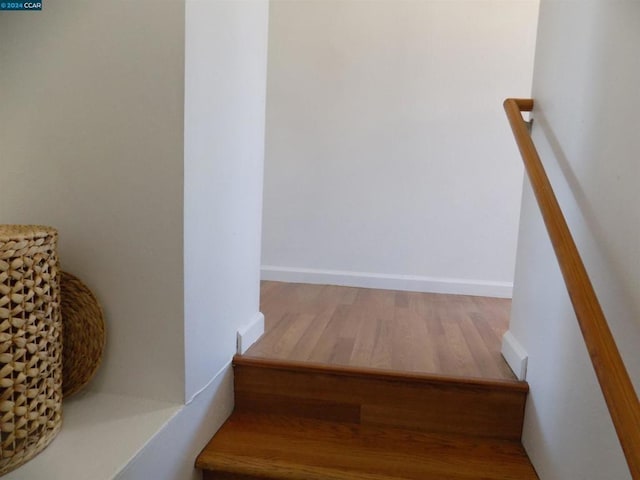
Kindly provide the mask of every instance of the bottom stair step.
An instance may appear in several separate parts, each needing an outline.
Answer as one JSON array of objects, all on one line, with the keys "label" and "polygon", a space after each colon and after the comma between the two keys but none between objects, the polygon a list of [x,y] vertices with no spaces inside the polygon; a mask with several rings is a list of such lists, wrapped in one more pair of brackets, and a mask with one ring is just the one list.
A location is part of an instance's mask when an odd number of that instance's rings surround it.
[{"label": "bottom stair step", "polygon": [[505,440],[446,434],[433,434],[407,430],[350,423],[343,423],[295,417],[235,412],[199,455],[196,466],[204,471],[204,480],[248,480],[267,479],[308,480],[452,480],[473,479],[496,480],[534,480],[538,478],[519,442]]}]

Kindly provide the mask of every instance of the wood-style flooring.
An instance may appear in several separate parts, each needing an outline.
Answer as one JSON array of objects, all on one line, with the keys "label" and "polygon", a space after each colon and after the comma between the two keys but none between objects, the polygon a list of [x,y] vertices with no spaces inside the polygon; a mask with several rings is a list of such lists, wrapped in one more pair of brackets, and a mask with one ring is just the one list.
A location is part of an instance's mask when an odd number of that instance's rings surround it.
[{"label": "wood-style flooring", "polygon": [[261,309],[266,318],[266,334],[245,354],[234,357],[235,408],[232,415],[198,456],[196,463],[206,480],[538,480],[535,472],[520,442],[528,385],[515,379],[500,356],[500,338],[507,327],[510,305],[509,300],[464,296],[413,293],[329,286],[263,282]]},{"label": "wood-style flooring", "polygon": [[507,299],[383,290],[321,285],[297,284],[266,281],[261,284],[261,311],[265,314],[266,331],[264,336],[246,352],[246,356],[321,364],[371,368],[452,376],[505,380],[516,380],[500,353],[501,337],[507,329],[511,302]]},{"label": "wood-style flooring", "polygon": [[479,439],[473,438],[323,421],[289,416],[267,416],[235,412],[198,458],[198,467],[204,469],[204,480],[475,480],[538,480],[536,474],[520,444],[497,439]]},{"label": "wood-style flooring", "polygon": [[524,408],[528,387],[526,383],[513,381],[442,377],[349,367],[236,356],[234,362],[235,411],[198,456],[196,466],[201,469],[205,480],[536,480],[536,474],[520,442]]}]

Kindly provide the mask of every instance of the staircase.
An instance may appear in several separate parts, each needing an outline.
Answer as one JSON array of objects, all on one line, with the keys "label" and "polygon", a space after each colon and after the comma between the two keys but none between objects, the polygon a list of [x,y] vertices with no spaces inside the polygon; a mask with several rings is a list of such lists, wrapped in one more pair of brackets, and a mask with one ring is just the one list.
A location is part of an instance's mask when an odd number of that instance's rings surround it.
[{"label": "staircase", "polygon": [[236,406],[232,415],[197,458],[196,466],[203,470],[204,480],[354,480],[451,480],[474,479],[497,480],[526,480],[538,478],[520,443],[524,409],[528,386],[525,382],[487,380],[404,373],[372,369],[321,365],[298,362],[236,356],[234,362]]}]

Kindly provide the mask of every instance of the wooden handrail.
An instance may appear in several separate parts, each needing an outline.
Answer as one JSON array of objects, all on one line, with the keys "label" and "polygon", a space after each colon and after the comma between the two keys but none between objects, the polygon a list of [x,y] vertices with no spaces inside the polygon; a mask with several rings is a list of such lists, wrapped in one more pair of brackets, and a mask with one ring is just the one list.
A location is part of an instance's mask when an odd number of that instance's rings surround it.
[{"label": "wooden handrail", "polygon": [[532,110],[535,102],[531,99],[510,99],[504,101],[504,106],[527,172],[560,266],[561,271],[599,382],[630,470],[633,480],[640,480],[640,403],[613,337],[584,265],[530,135],[526,124],[520,112]]}]

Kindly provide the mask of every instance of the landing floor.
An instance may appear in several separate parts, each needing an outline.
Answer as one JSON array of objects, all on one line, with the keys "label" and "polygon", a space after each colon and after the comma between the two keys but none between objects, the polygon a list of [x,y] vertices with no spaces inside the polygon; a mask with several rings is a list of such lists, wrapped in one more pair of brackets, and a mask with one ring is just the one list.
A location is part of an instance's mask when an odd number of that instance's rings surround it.
[{"label": "landing floor", "polygon": [[261,286],[261,311],[265,314],[266,334],[246,352],[246,356],[358,367],[365,367],[442,375],[504,380],[516,380],[500,353],[501,337],[507,328],[511,303],[509,299],[382,290],[320,285],[298,284],[264,281]]}]

